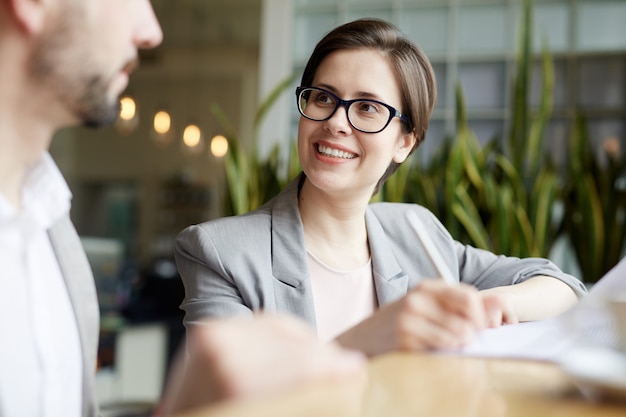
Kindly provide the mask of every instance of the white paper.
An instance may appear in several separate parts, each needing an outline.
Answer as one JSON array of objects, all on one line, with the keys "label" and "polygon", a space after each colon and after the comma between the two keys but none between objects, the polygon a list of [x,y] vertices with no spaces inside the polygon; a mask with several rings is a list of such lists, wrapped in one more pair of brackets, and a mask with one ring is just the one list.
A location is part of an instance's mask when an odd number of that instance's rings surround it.
[{"label": "white paper", "polygon": [[604,295],[619,290],[626,291],[626,256],[612,269],[594,285],[588,295],[568,311],[552,319],[504,326],[494,329],[488,329],[478,335],[474,342],[456,354],[470,356],[533,359],[551,361],[558,361],[561,355],[574,348],[595,346],[614,350],[617,346],[616,331],[611,318],[602,307],[600,302]]}]

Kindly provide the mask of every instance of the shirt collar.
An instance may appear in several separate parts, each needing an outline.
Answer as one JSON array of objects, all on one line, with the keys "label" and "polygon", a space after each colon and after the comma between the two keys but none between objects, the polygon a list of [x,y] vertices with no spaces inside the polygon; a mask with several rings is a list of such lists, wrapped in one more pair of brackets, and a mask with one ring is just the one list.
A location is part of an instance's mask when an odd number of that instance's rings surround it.
[{"label": "shirt collar", "polygon": [[0,219],[8,220],[20,216],[26,216],[37,223],[40,227],[48,228],[60,218],[68,213],[70,209],[72,195],[67,184],[58,168],[49,153],[45,152],[37,162],[27,171],[22,188],[22,206],[19,210],[9,203],[5,197],[0,194]]}]

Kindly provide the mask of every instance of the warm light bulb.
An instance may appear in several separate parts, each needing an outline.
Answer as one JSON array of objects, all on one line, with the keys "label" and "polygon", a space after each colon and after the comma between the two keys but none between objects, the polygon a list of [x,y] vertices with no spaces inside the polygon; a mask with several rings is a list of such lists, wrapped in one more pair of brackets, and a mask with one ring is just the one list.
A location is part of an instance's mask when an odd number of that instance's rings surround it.
[{"label": "warm light bulb", "polygon": [[200,129],[197,125],[191,124],[184,129],[183,136],[183,142],[187,147],[192,148],[197,147],[200,143],[202,136],[202,134]]},{"label": "warm light bulb", "polygon": [[120,119],[127,121],[131,120],[135,117],[136,113],[136,104],[133,98],[128,96],[126,96],[120,99],[120,111],[119,115]]},{"label": "warm light bulb", "polygon": [[171,119],[170,114],[162,110],[157,112],[154,116],[154,128],[155,132],[162,135],[168,133],[171,127]]},{"label": "warm light bulb", "polygon": [[217,135],[212,138],[210,147],[212,155],[218,158],[220,158],[226,155],[228,151],[229,146],[228,141],[223,135]]}]

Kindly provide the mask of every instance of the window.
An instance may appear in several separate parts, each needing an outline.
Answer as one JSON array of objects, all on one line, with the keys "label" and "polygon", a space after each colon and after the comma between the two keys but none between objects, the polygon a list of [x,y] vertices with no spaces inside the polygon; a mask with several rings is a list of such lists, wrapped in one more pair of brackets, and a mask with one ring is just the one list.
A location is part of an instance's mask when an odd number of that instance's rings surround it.
[{"label": "window", "polygon": [[[469,122],[483,143],[495,136],[501,137],[505,134],[508,123],[512,79],[515,72],[515,55],[517,51],[521,0],[294,0],[292,69],[300,74],[316,42],[327,32],[337,25],[360,17],[380,17],[393,23],[424,49],[433,64],[438,80],[439,101],[432,118],[422,153],[433,152],[445,136],[453,136],[455,127],[455,84],[460,81],[466,99]],[[546,131],[547,150],[562,161],[570,126],[577,109],[582,109],[587,117],[593,143],[599,146],[608,138],[619,138],[623,150],[626,145],[626,24],[626,2],[615,0],[534,0],[533,48],[538,57],[544,40],[554,57],[556,74],[553,118]],[[531,105],[538,102],[540,87],[540,68],[538,63],[533,73],[532,89],[530,93]],[[290,125],[291,137],[295,137],[298,113],[292,103],[289,110],[292,117]]]}]

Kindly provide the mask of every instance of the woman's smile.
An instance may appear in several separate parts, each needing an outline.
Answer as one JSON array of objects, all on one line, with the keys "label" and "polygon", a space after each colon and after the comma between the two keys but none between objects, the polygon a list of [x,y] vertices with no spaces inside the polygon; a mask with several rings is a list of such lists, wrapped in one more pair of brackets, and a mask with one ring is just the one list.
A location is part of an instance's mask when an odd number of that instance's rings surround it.
[{"label": "woman's smile", "polygon": [[348,151],[342,150],[335,147],[325,145],[321,144],[315,144],[316,150],[319,155],[331,158],[338,159],[353,159],[357,157],[357,155]]}]

